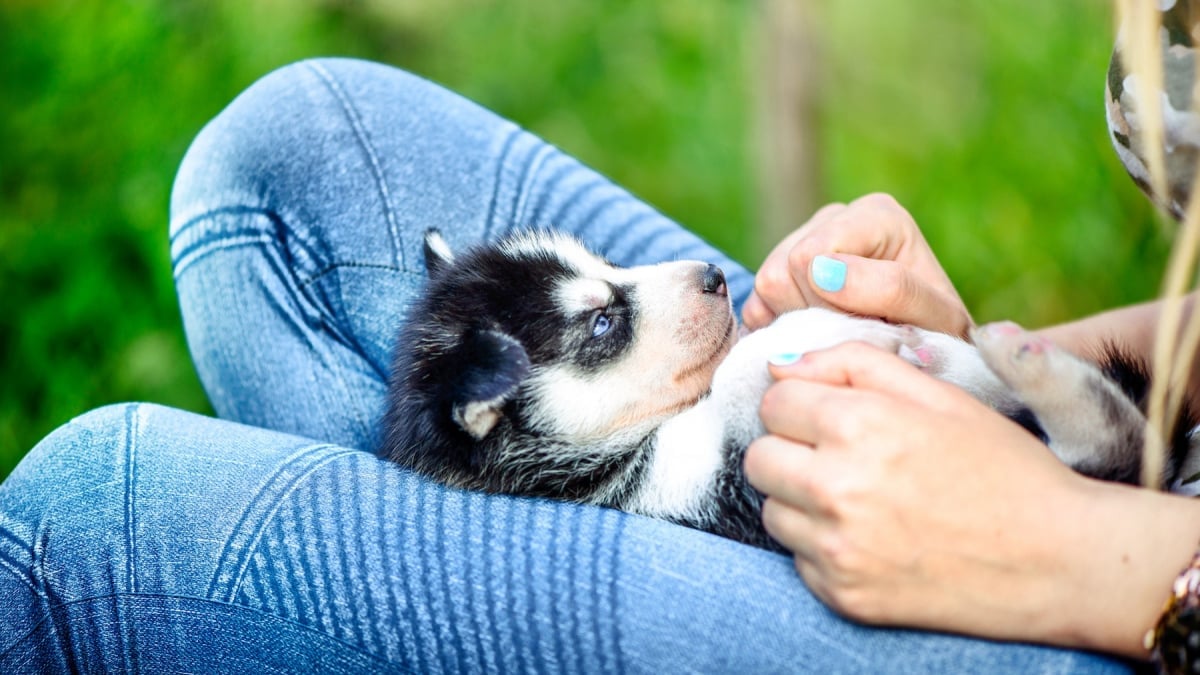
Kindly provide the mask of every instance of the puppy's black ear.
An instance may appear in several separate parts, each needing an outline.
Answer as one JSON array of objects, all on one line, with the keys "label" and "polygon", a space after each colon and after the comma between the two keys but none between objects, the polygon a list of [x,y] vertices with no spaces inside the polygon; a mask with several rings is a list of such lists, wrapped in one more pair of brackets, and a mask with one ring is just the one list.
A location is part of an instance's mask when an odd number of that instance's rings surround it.
[{"label": "puppy's black ear", "polygon": [[452,264],[455,256],[437,229],[430,229],[425,233],[424,244],[424,251],[427,274],[431,278]]},{"label": "puppy's black ear", "polygon": [[452,401],[452,415],[455,422],[476,440],[483,439],[501,418],[503,407],[514,396],[529,373],[530,363],[527,353],[520,343],[505,333],[494,330],[481,330],[468,335],[460,346],[459,361],[465,368],[459,375]]}]

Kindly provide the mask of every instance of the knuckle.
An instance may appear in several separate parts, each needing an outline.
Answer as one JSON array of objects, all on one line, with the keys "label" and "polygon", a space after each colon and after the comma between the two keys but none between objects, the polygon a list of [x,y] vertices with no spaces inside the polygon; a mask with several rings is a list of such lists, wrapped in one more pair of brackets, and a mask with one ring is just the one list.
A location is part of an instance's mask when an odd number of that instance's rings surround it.
[{"label": "knuckle", "polygon": [[792,280],[789,270],[783,265],[768,264],[763,266],[755,276],[754,291],[766,304],[776,302],[786,294],[792,284]]},{"label": "knuckle", "polygon": [[788,537],[784,534],[787,521],[787,510],[778,499],[769,496],[764,502],[761,511],[761,517],[763,525],[767,532],[783,543],[787,543]]},{"label": "knuckle", "polygon": [[840,398],[835,391],[833,395],[810,402],[809,407],[806,413],[813,421],[818,431],[824,433],[836,429],[843,415],[839,409],[834,399]]},{"label": "knuckle", "polygon": [[790,390],[793,385],[791,381],[784,380],[771,385],[764,393],[760,403],[760,415],[764,423],[778,419],[789,410]]},{"label": "knuckle", "polygon": [[880,421],[888,419],[888,413],[885,409],[883,402],[873,397],[861,397],[861,400],[855,401],[855,415],[846,415],[847,419],[844,423],[842,431],[848,444],[859,445],[869,444],[876,445],[880,440],[872,437],[873,432],[881,426]]},{"label": "knuckle", "polygon": [[877,593],[873,593],[861,564],[862,557],[843,544],[829,544],[821,541],[818,545],[817,554],[821,559],[819,566],[823,569],[823,598],[834,611],[843,616],[867,623],[877,623],[883,620],[885,616],[884,608]]},{"label": "knuckle", "polygon": [[[861,500],[860,496],[863,491],[858,480],[845,474],[826,480],[822,488],[823,493],[826,497],[828,504],[828,510],[827,515],[836,522],[844,523],[855,514],[859,512]],[[846,553],[843,549],[840,559],[844,561]]]},{"label": "knuckle", "polygon": [[839,585],[834,585],[829,591],[831,598],[831,605],[835,611],[842,615],[867,624],[875,624],[882,621],[883,613],[874,595],[859,587],[846,587]]},{"label": "knuckle", "polygon": [[910,310],[919,300],[921,289],[919,284],[905,268],[898,264],[880,266],[878,282],[879,283],[877,299],[880,307],[887,307],[891,315],[902,314]]},{"label": "knuckle", "polygon": [[881,192],[874,192],[863,196],[857,202],[864,206],[883,211],[905,211],[899,202],[890,194]]},{"label": "knuckle", "polygon": [[757,483],[759,478],[771,470],[770,454],[764,447],[767,442],[766,437],[761,437],[754,441],[747,447],[743,459],[743,467],[749,480],[753,483]]},{"label": "knuckle", "polygon": [[803,494],[806,498],[815,508],[815,512],[822,516],[828,516],[832,514],[836,502],[824,482],[816,479],[809,473],[797,473],[789,477],[797,492]]},{"label": "knuckle", "polygon": [[848,556],[847,548],[842,537],[832,531],[819,537],[815,544],[815,551],[825,564],[827,568],[839,574],[849,571],[848,564],[853,560],[847,560]]},{"label": "knuckle", "polygon": [[813,255],[809,250],[810,246],[806,243],[812,240],[807,239],[799,242],[788,250],[786,257],[788,275],[790,280],[792,276],[792,271],[800,270],[806,271]]},{"label": "knuckle", "polygon": [[831,202],[819,208],[812,216],[809,220],[810,223],[836,214],[846,209],[847,205],[842,202]]},{"label": "knuckle", "polygon": [[845,414],[830,418],[830,431],[834,434],[842,441],[848,444],[854,444],[861,436],[861,423],[858,415],[843,415]]},{"label": "knuckle", "polygon": [[839,615],[869,624],[879,624],[887,621],[886,609],[879,594],[847,579],[845,575],[827,568],[820,562],[807,559],[797,554],[793,560],[793,565],[812,593]]}]

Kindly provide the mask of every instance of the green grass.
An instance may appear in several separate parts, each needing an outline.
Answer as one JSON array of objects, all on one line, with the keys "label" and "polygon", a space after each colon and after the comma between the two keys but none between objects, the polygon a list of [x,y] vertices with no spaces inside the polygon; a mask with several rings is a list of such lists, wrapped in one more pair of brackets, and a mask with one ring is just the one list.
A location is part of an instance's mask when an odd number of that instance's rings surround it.
[{"label": "green grass", "polygon": [[[759,216],[753,103],[757,84],[758,3],[722,1],[451,0],[421,3],[254,0],[59,1],[0,3],[0,307],[0,478],[45,434],[78,413],[115,400],[145,400],[208,412],[181,334],[166,248],[167,199],[175,169],[194,133],[240,90],[274,67],[312,55],[350,55],[390,62],[434,79],[521,123],[602,171],[753,267],[762,259],[753,232]],[[920,2],[811,2],[825,54],[816,66],[823,83],[814,133],[819,161],[818,201],[845,200],[874,189],[892,192],[917,216],[978,320],[1009,317],[1035,326],[1154,295],[1169,242],[1112,154],[1104,132],[1102,90],[1112,31],[1107,5],[1090,0],[927,0]]]}]

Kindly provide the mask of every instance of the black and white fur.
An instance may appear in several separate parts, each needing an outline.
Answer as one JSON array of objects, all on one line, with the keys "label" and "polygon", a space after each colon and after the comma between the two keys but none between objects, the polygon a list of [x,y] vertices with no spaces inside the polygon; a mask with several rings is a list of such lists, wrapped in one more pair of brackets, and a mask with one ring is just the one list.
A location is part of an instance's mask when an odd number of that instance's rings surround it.
[{"label": "black and white fur", "polygon": [[[974,346],[948,335],[817,309],[788,312],[770,326],[741,338],[720,269],[702,262],[675,262],[621,269],[590,253],[575,239],[550,231],[527,231],[455,257],[439,234],[431,233],[425,241],[429,286],[410,310],[397,344],[380,455],[447,484],[462,488],[598,504],[673,521],[764,548],[777,548],[759,521],[762,496],[746,483],[741,465],[744,449],[763,432],[757,409],[768,384],[767,357],[781,352],[806,352],[857,339],[894,352],[934,376],[959,386],[1040,436],[1065,463],[1090,476],[1133,483],[1139,476],[1145,419],[1139,406],[1148,389],[1146,368],[1111,349],[1096,367],[1008,323],[975,331]],[[1172,439],[1162,482],[1171,486],[1183,474],[1194,419],[1185,413]]]}]

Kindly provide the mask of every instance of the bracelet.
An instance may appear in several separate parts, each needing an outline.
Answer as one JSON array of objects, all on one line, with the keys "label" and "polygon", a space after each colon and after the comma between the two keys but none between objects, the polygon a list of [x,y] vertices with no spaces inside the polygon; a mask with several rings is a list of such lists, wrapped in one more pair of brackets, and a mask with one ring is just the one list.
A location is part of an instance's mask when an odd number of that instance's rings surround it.
[{"label": "bracelet", "polygon": [[1190,673],[1200,675],[1200,549],[1189,564],[1174,581],[1171,594],[1156,625],[1146,633],[1144,644],[1151,654],[1152,661],[1160,673],[1171,675]]}]

